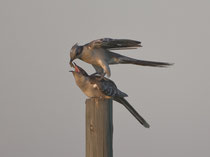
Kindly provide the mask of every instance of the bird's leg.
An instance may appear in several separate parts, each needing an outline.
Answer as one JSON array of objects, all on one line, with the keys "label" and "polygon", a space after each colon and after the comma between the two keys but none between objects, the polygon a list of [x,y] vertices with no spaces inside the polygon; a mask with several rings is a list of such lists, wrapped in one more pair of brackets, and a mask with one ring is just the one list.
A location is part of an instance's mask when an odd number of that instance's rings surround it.
[{"label": "bird's leg", "polygon": [[98,72],[91,74],[91,76],[97,76],[98,74],[99,78],[100,76],[99,81],[103,79],[105,77],[106,73],[96,73]]},{"label": "bird's leg", "polygon": [[93,76],[98,76],[96,75],[100,76],[100,79],[98,80],[101,80],[105,77],[106,73],[104,72],[100,73],[102,72],[96,72],[90,75]]},{"label": "bird's leg", "polygon": [[104,78],[106,74],[105,72],[101,74],[100,75],[100,80],[104,79]]},{"label": "bird's leg", "polygon": [[93,76],[100,75],[102,74],[98,72],[94,72],[96,73],[90,74]]}]

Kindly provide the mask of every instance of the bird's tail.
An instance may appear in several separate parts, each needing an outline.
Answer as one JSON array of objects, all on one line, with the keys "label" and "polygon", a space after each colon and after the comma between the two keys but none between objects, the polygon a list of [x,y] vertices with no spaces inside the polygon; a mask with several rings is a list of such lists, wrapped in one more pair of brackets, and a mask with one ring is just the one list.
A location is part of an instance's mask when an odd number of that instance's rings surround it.
[{"label": "bird's tail", "polygon": [[115,97],[114,100],[120,103],[126,107],[133,116],[146,128],[149,128],[150,126],[144,119],[144,118],[140,116],[138,112],[129,104],[129,102],[122,97]]},{"label": "bird's tail", "polygon": [[123,57],[120,58],[119,62],[122,64],[132,64],[146,66],[161,67],[166,67],[172,65],[173,65],[173,63],[161,62],[152,61],[148,61],[140,60],[128,57],[123,56]]}]

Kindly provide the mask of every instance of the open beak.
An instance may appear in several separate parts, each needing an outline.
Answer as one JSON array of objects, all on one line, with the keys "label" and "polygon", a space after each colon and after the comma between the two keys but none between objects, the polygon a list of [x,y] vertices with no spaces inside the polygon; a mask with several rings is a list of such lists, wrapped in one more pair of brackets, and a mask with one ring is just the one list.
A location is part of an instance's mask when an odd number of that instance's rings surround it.
[{"label": "open beak", "polygon": [[74,67],[75,71],[71,70],[68,72],[80,72],[80,71],[77,65],[75,65],[77,64],[73,62],[69,62],[73,65],[71,66]]},{"label": "open beak", "polygon": [[76,64],[77,63],[72,63],[74,64],[75,72],[80,72],[80,70]]}]

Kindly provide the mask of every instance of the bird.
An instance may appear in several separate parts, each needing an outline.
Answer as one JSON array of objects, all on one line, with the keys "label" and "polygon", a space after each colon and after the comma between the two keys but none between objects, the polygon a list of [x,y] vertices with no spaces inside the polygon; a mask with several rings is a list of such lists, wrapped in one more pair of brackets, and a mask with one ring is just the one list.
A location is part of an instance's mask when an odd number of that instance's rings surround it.
[{"label": "bird", "polygon": [[96,73],[101,75],[102,76],[108,75],[106,76],[109,77],[111,76],[111,71],[109,65],[114,64],[132,64],[145,66],[162,67],[166,67],[174,64],[170,63],[162,62],[150,61],[140,60],[121,55],[117,53],[112,52],[111,50],[122,50],[137,49],[138,47],[142,47],[141,42],[139,41],[127,39],[118,39],[106,38],[102,38],[100,39],[94,40],[84,45],[80,46],[77,43],[71,48],[70,53],[70,60],[69,64],[73,67],[72,62],[77,58],[83,61],[92,65],[96,71]]},{"label": "bird", "polygon": [[116,85],[113,81],[105,77],[101,78],[101,76],[99,75],[91,74],[93,75],[88,75],[86,71],[77,65],[73,61],[74,72],[73,70],[69,71],[72,72],[76,83],[77,85],[87,97],[92,98],[111,99],[123,105],[145,128],[149,128],[150,126],[144,119],[144,118],[140,116],[138,112],[134,109],[124,97],[125,97],[129,96],[125,93],[119,90]]}]

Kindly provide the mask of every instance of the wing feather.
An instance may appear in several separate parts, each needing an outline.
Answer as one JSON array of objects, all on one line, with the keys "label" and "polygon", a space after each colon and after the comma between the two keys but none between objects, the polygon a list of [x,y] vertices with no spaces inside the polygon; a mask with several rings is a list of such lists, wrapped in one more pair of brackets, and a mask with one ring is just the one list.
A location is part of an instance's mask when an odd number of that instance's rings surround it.
[{"label": "wing feather", "polygon": [[113,81],[109,79],[104,77],[105,78],[101,78],[101,76],[91,75],[90,76],[90,83],[93,84],[97,84],[97,85],[99,89],[104,95],[114,97],[116,96],[125,97],[128,95],[124,93],[119,90],[116,85]]},{"label": "wing feather", "polygon": [[135,49],[139,47],[143,47],[141,46],[141,42],[139,41],[128,39],[120,39],[104,38],[100,38],[102,39],[98,39],[90,42],[91,43],[86,44],[86,46],[93,48],[101,48],[113,50],[120,50]]}]

